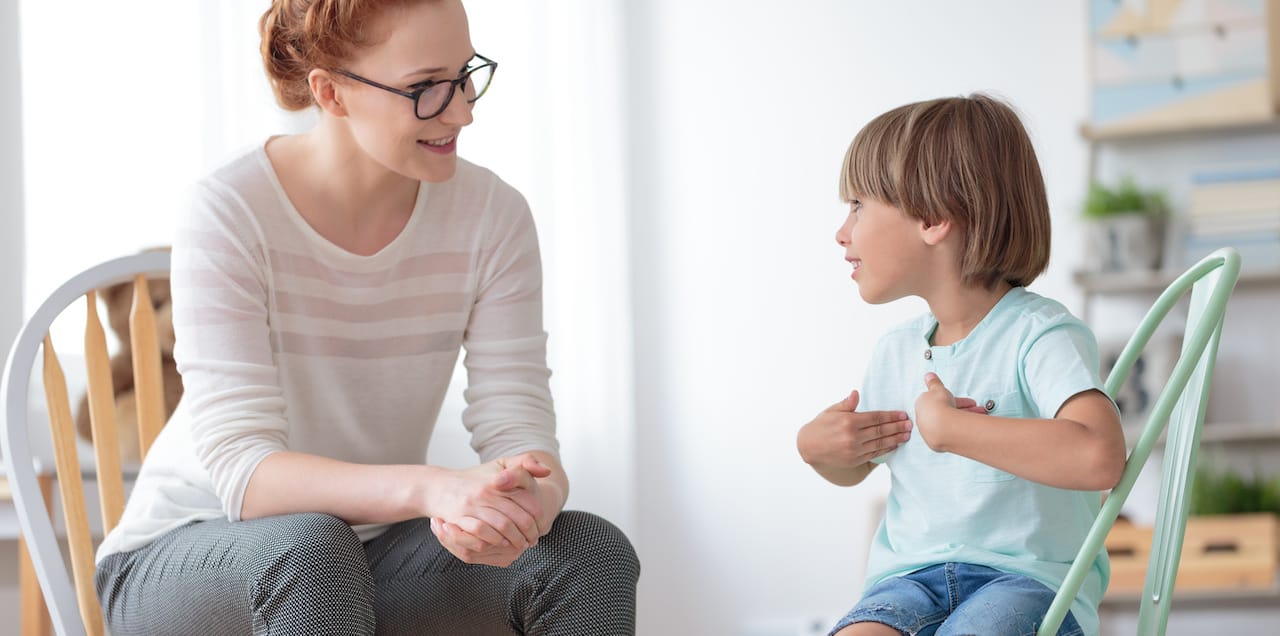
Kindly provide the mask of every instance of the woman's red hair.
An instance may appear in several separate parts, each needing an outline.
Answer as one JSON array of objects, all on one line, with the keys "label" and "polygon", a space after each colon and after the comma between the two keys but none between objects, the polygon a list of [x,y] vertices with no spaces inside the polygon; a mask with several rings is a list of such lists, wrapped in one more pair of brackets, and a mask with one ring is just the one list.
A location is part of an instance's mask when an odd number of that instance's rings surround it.
[{"label": "woman's red hair", "polygon": [[375,43],[379,34],[371,33],[373,23],[386,9],[410,4],[413,0],[273,0],[270,7],[259,20],[261,51],[266,71],[279,105],[290,111],[302,110],[314,104],[307,76],[315,68],[330,69],[337,68],[359,48]]}]

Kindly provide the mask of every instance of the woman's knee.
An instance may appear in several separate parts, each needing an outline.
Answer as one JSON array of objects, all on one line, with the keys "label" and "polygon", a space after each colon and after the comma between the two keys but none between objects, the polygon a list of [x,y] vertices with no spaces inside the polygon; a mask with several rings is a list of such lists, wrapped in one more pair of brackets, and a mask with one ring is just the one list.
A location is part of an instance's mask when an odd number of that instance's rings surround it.
[{"label": "woman's knee", "polygon": [[304,588],[318,588],[332,594],[338,588],[353,593],[372,588],[372,580],[363,546],[352,528],[341,520],[331,515],[319,513],[303,513],[283,516],[275,519],[269,535],[260,547],[254,568],[260,584],[267,588],[290,587],[302,582]]},{"label": "woman's knee", "polygon": [[591,569],[595,575],[613,575],[628,580],[633,584],[639,579],[640,562],[632,544],[623,532],[610,522],[596,515],[580,511],[564,511],[557,518],[550,533],[544,539],[554,553],[579,568]]},{"label": "woman's knee", "polygon": [[334,516],[322,513],[301,513],[282,516],[272,519],[272,526],[261,547],[261,553],[274,559],[309,559],[319,566],[344,567],[350,561],[363,561],[367,563],[360,540],[348,524]]},{"label": "woman's knee", "polygon": [[255,567],[256,573],[252,594],[256,626],[284,625],[302,630],[297,633],[335,634],[340,633],[371,633],[373,626],[373,583],[363,545],[349,525],[333,516],[318,512],[281,516],[265,541]]}]

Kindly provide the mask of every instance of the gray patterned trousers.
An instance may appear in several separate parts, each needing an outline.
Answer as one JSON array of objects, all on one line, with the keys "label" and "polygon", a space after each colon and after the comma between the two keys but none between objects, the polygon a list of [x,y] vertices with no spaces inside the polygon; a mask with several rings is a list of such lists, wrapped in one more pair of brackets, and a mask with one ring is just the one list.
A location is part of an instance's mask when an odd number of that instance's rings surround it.
[{"label": "gray patterned trousers", "polygon": [[385,634],[600,636],[635,634],[635,596],[640,564],[629,541],[614,525],[587,512],[561,512],[550,532],[508,568],[464,564],[439,544],[424,518],[397,523],[380,536],[362,545],[349,525],[333,516],[317,513],[285,515],[235,523],[219,520],[192,523],[174,530],[139,550],[107,556],[97,569],[96,586],[109,630],[114,636],[182,634],[328,635]]}]

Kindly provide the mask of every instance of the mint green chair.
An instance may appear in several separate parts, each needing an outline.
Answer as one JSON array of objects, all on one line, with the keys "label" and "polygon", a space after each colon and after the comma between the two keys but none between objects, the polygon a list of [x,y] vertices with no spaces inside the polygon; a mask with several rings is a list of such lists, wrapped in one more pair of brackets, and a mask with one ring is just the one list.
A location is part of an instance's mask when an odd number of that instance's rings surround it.
[{"label": "mint green chair", "polygon": [[1191,294],[1181,353],[1172,374],[1153,407],[1118,484],[1112,489],[1043,621],[1037,635],[1048,636],[1056,634],[1158,438],[1168,429],[1152,547],[1144,584],[1137,633],[1144,636],[1165,633],[1182,548],[1199,442],[1212,375],[1228,299],[1239,277],[1241,263],[1238,251],[1225,247],[1210,254],[1172,282],[1153,305],[1122,352],[1106,383],[1105,390],[1114,397],[1159,324],[1189,289]]}]

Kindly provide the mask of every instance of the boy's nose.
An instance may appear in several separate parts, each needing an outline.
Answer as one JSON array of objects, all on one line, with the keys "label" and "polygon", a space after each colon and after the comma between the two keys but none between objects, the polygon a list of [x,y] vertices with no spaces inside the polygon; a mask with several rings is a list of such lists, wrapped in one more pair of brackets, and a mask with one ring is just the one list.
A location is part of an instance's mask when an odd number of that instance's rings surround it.
[{"label": "boy's nose", "polygon": [[839,228],[835,234],[835,239],[838,244],[843,247],[847,247],[849,243],[849,238],[848,223],[845,223]]}]

